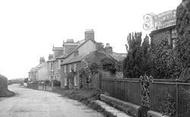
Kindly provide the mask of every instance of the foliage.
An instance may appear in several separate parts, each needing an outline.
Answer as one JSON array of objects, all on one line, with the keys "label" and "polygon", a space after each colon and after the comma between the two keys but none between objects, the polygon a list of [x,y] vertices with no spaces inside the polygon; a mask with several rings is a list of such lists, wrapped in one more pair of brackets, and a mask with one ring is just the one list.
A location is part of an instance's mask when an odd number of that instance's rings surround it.
[{"label": "foliage", "polygon": [[53,80],[53,85],[56,86],[60,87],[61,86],[61,82],[57,80]]},{"label": "foliage", "polygon": [[171,78],[175,79],[179,77],[180,73],[180,66],[179,61],[176,57],[175,51],[172,49],[171,48],[168,43],[167,40],[162,40],[160,44],[159,44],[153,48],[151,48],[150,54],[150,58],[152,62],[152,65],[151,74],[154,78],[161,79],[171,79]]},{"label": "foliage", "polygon": [[28,78],[25,78],[24,81],[24,83],[27,83],[28,82]]},{"label": "foliage", "polygon": [[97,73],[98,73],[98,71],[99,67],[97,63],[92,63],[89,67],[91,74],[93,74],[93,75]]},{"label": "foliage", "polygon": [[101,64],[104,71],[108,71],[112,74],[116,74],[116,63],[111,60],[107,58],[105,58],[101,60]]},{"label": "foliage", "polygon": [[149,52],[150,45],[149,44],[149,40],[148,36],[146,36],[142,44],[142,33],[130,33],[127,38],[127,43],[128,41],[127,48],[128,54],[124,61],[123,67],[124,77],[132,78],[136,78],[141,76],[142,75],[146,74],[150,74],[150,69]]},{"label": "foliage", "polygon": [[166,96],[164,96],[163,100],[161,100],[160,106],[160,110],[164,116],[165,115],[174,116],[176,112],[176,102],[172,95],[171,96],[168,92]]},{"label": "foliage", "polygon": [[124,77],[131,78],[139,78],[140,76],[145,74],[154,76],[153,77],[153,78],[160,79],[168,79],[172,78],[174,79],[178,78],[181,72],[181,65],[178,58],[177,59],[175,50],[171,49],[166,39],[162,39],[162,40],[159,44],[154,46],[155,47],[150,47],[149,40],[148,36],[145,37],[143,43],[141,38],[142,34],[140,33],[131,33],[133,34],[129,34],[128,39],[127,37],[128,47],[127,45],[128,54],[124,61],[123,69],[124,75]]},{"label": "foliage", "polygon": [[86,68],[81,68],[79,71],[79,75],[83,80],[84,78],[86,83],[90,83],[91,79],[90,78],[91,73],[89,68],[88,67]]}]

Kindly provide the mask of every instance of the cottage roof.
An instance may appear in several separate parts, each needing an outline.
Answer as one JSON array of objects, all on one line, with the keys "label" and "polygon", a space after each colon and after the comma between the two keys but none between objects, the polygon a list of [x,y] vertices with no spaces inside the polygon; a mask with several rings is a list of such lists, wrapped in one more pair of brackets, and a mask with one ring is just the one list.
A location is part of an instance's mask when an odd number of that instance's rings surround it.
[{"label": "cottage roof", "polygon": [[57,59],[53,58],[47,61],[48,62],[52,62],[56,60]]},{"label": "cottage roof", "polygon": [[118,53],[114,52],[111,54],[109,55],[112,56],[115,60],[119,61],[123,61],[125,59],[126,55],[125,53]]},{"label": "cottage roof", "polygon": [[101,60],[105,59],[106,58],[110,59],[112,61],[117,63],[118,61],[111,56],[105,52],[103,51],[97,51],[99,50],[92,52],[88,54],[88,55],[84,57],[85,61],[90,64],[94,63],[101,64]]},{"label": "cottage roof", "polygon": [[85,59],[83,58],[87,55],[79,55],[81,56],[77,56],[70,59],[65,59],[63,63],[61,64],[63,65],[77,62],[81,61],[83,59]]},{"label": "cottage roof", "polygon": [[96,43],[95,40],[87,39],[89,40],[84,40],[80,41],[80,44],[68,54],[60,57],[58,58],[66,58],[76,51],[77,49],[78,51],[78,47],[79,48],[84,45],[84,44],[90,40],[95,43]]},{"label": "cottage roof", "polygon": [[63,50],[63,47],[53,47],[53,51],[58,51]]}]

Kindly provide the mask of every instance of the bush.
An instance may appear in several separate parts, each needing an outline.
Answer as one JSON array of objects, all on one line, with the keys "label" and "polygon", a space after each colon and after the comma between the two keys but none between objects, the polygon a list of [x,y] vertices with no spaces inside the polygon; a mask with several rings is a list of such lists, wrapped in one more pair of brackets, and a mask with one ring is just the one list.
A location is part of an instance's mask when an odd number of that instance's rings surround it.
[{"label": "bush", "polygon": [[105,58],[101,60],[102,67],[104,71],[108,71],[112,74],[116,74],[116,63],[111,60],[107,58]]},{"label": "bush", "polygon": [[53,85],[58,87],[62,86],[61,85],[60,81],[56,80],[53,80]]},{"label": "bush", "polygon": [[161,43],[157,45],[150,47],[149,40],[148,36],[145,37],[143,42],[142,43],[141,33],[134,33],[129,35],[127,39],[128,44],[127,47],[128,54],[124,61],[123,69],[124,77],[131,78],[139,78],[140,76],[145,74],[153,76],[153,78],[160,79],[171,79],[171,78],[175,79],[179,77],[181,72],[181,66],[179,60],[176,56],[176,54],[175,50],[171,49],[166,39],[162,39]]},{"label": "bush", "polygon": [[152,62],[151,73],[152,76],[157,79],[177,79],[179,77],[180,73],[180,65],[179,61],[176,57],[176,54],[174,50],[170,48],[170,47],[167,40],[162,40],[161,43],[155,46],[153,47],[155,48],[151,48],[150,54],[150,58]]}]

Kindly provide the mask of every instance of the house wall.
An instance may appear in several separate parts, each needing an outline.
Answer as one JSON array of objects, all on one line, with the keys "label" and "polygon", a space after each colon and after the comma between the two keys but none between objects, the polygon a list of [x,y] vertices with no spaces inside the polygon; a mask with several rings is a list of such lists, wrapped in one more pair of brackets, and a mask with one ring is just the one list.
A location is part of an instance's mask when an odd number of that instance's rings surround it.
[{"label": "house wall", "polygon": [[29,72],[29,79],[33,81],[36,81],[36,74],[37,76],[36,72],[38,71],[35,70],[33,70]]},{"label": "house wall", "polygon": [[153,47],[157,45],[159,45],[162,40],[167,40],[169,45],[173,48],[174,46],[175,48],[175,39],[177,38],[176,29],[175,31],[175,26],[173,26],[163,29],[161,29],[151,32],[150,36],[151,38],[151,46]]},{"label": "house wall", "polygon": [[48,64],[46,63],[42,63],[40,67],[37,72],[37,77],[38,75],[37,79],[38,81],[41,80],[48,80],[49,79],[48,76]]},{"label": "house wall", "polygon": [[54,54],[54,56],[55,58],[60,56],[63,55],[63,50],[53,50]]},{"label": "house wall", "polygon": [[[61,79],[61,87],[64,88],[66,84],[69,85],[67,84],[69,83],[64,83],[68,81],[67,79],[67,75],[71,70],[69,69],[74,68],[74,64],[76,64],[76,71],[78,71],[81,67],[81,62],[74,62],[76,63],[71,63],[66,65],[62,65],[61,68],[61,72],[64,72],[64,66],[66,66],[66,70],[67,72],[62,74]],[[96,50],[96,45],[92,40],[88,40],[85,44],[78,48],[78,56],[90,54],[89,53]],[[73,87],[79,88],[79,81],[80,83],[79,79],[80,81],[79,76],[79,74],[77,73],[74,79],[74,82],[76,83],[73,83],[77,85]],[[73,52],[72,54],[68,56],[65,60],[69,60],[74,57],[78,57],[73,55],[75,54]]]},{"label": "house wall", "polygon": [[[77,70],[79,70],[81,65],[80,64],[82,63],[78,62],[74,62],[76,63],[66,64],[68,65],[62,65],[61,68],[61,80],[60,78],[61,82],[61,87],[63,88],[69,85],[68,83],[67,76],[69,72],[70,74],[70,70],[75,68],[74,67],[76,64],[76,70],[73,71],[77,72]],[[77,73],[75,80],[77,81],[73,81],[77,84],[76,87],[79,86],[79,78],[77,77],[79,77]],[[66,72],[65,72],[64,68],[65,69],[66,66]]]},{"label": "house wall", "polygon": [[87,42],[82,46],[78,49],[79,53],[79,55],[83,55],[86,54],[86,55],[90,53],[91,52],[96,50],[96,44],[90,40]]},{"label": "house wall", "polygon": [[68,45],[64,45],[63,48],[64,49],[63,54],[69,54],[73,49],[77,47],[77,45],[75,44],[72,45],[72,44]]},{"label": "house wall", "polygon": [[61,71],[62,73],[61,68],[61,59],[56,59],[55,64],[54,62],[55,66],[54,64],[55,77],[55,80],[61,81]]}]

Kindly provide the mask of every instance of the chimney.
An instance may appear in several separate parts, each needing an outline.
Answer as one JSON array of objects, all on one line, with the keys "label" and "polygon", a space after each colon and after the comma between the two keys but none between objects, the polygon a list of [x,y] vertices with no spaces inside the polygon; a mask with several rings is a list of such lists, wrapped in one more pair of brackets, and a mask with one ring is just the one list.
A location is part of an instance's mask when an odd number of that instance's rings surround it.
[{"label": "chimney", "polygon": [[40,64],[44,63],[45,62],[45,58],[44,57],[40,57]]},{"label": "chimney", "polygon": [[85,40],[91,40],[89,39],[94,40],[94,30],[92,29],[88,30],[86,30],[85,33]]},{"label": "chimney", "polygon": [[109,43],[106,43],[105,50],[106,53],[111,54],[112,54],[113,50],[112,52],[112,48]]},{"label": "chimney", "polygon": [[49,54],[48,59],[49,60],[53,59],[53,54]]}]

